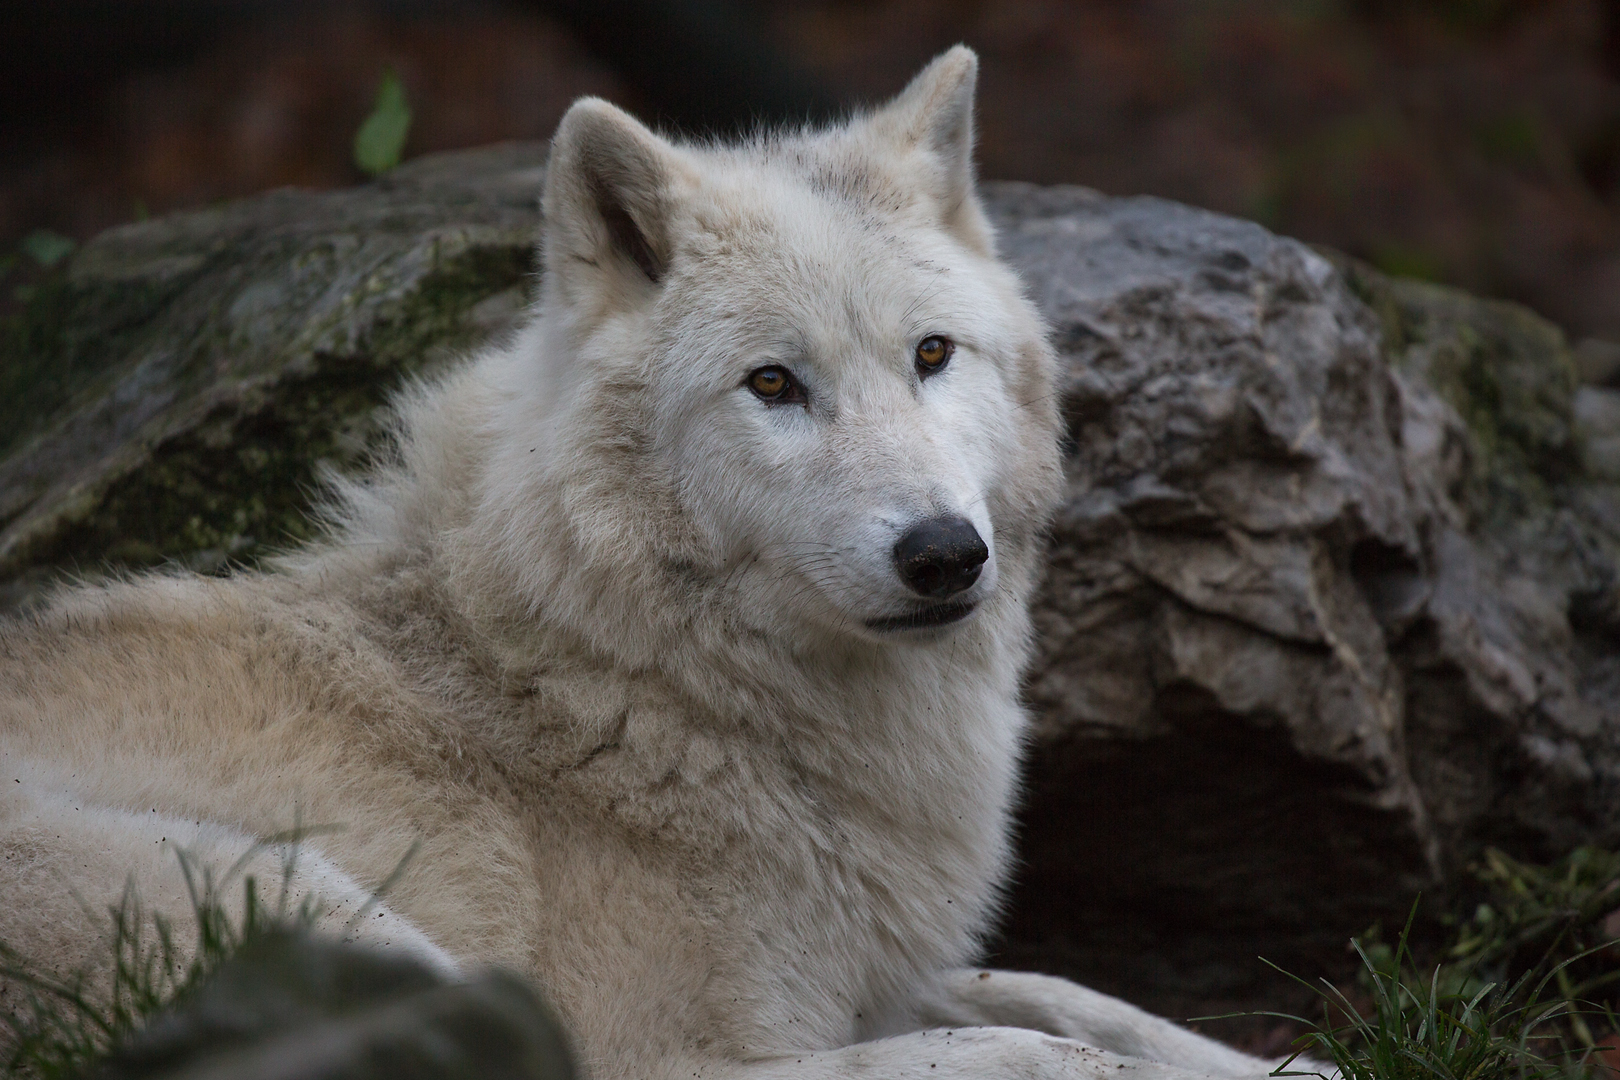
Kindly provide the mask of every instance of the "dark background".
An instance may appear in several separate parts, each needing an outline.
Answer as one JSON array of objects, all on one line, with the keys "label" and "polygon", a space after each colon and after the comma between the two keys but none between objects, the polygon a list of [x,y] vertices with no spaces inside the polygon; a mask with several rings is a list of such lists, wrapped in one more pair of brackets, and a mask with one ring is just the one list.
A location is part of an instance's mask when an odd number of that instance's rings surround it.
[{"label": "dark background", "polygon": [[[42,227],[81,241],[118,222],[285,185],[328,187],[359,182],[350,147],[386,67],[401,74],[415,115],[406,156],[506,139],[544,139],[574,96],[596,92],[671,127],[698,130],[826,113],[891,94],[933,53],[962,40],[981,53],[981,164],[985,177],[1088,184],[1111,194],[1153,193],[1256,219],[1279,231],[1342,248],[1394,273],[1434,278],[1527,303],[1582,339],[1620,340],[1620,0],[792,0],[778,4],[676,0],[0,0],[0,258]],[[11,260],[11,289],[29,270],[23,258]]]}]

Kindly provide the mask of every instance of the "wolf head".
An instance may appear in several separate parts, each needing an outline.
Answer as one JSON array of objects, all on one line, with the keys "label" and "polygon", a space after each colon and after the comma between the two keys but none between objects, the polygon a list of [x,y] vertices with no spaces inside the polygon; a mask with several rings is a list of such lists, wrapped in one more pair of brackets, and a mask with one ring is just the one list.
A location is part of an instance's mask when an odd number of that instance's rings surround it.
[{"label": "wolf head", "polygon": [[802,648],[819,638],[882,644],[925,643],[1023,606],[1057,472],[1051,358],[1042,323],[997,255],[972,179],[974,53],[960,46],[937,59],[893,102],[830,130],[760,136],[743,146],[676,145],[600,99],[578,101],[556,131],[543,199],[542,286],[534,323],[500,361],[498,440],[478,498],[484,589],[521,600],[524,618],[560,622],[615,650],[657,654],[693,635],[780,640]]}]

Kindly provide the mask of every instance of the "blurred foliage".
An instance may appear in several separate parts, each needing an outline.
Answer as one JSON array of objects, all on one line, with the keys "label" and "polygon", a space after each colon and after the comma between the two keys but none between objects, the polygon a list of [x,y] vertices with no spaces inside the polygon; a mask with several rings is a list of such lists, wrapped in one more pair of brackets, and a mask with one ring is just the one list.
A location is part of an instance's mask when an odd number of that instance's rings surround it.
[{"label": "blurred foliage", "polygon": [[372,112],[360,127],[355,138],[353,155],[356,166],[369,176],[377,176],[400,164],[412,121],[412,113],[407,101],[403,85],[395,72],[391,69],[385,72],[381,80]]},{"label": "blurred foliage", "polygon": [[[26,305],[35,299],[39,289],[39,279],[48,271],[56,267],[78,248],[75,241],[50,230],[42,230],[31,232],[21,240],[13,251],[0,253],[0,281],[8,278],[14,270],[19,271],[19,280],[11,286],[9,295],[12,305]],[[7,313],[0,307],[0,319]],[[0,380],[4,380],[5,374],[0,372]]]},{"label": "blurred foliage", "polygon": [[1541,867],[1515,860],[1498,849],[1487,849],[1473,872],[1488,893],[1467,919],[1449,919],[1456,935],[1439,968],[1455,983],[1506,982],[1515,972],[1538,970],[1551,972],[1550,990],[1565,1010],[1556,1024],[1558,1037],[1589,1048],[1597,1043],[1585,1012],[1596,1006],[1607,1027],[1613,1028],[1606,1015],[1614,1006],[1613,988],[1620,973],[1620,854],[1591,847],[1578,848],[1551,866]]},{"label": "blurred foliage", "polygon": [[55,265],[74,251],[77,245],[73,240],[49,230],[36,230],[24,238],[20,245],[21,250],[41,266],[47,268]]},{"label": "blurred foliage", "polygon": [[[1523,301],[1579,336],[1620,339],[1620,7],[1612,0],[907,0],[684,3],[650,0],[512,6],[444,0],[409,18],[381,4],[294,5],[271,26],[253,27],[244,7],[215,0],[161,6],[215,12],[218,25],[160,71],[139,71],[143,52],[186,37],[179,22],[135,18],[112,0],[89,0],[55,22],[73,49],[31,47],[26,19],[0,47],[17,62],[0,76],[55,89],[14,119],[34,143],[9,172],[0,161],[0,244],[46,224],[80,240],[127,219],[136,198],[158,213],[284,185],[332,188],[387,169],[408,142],[412,155],[507,139],[544,139],[575,96],[598,93],[658,122],[824,115],[827,101],[876,101],[896,91],[931,54],[962,40],[981,52],[980,158],[986,177],[1086,184],[1114,194],[1151,193],[1261,220],[1277,230],[1338,248],[1389,269]],[[382,105],[377,73],[388,66],[410,82],[364,125],[376,148],[355,152],[367,108]]]}]

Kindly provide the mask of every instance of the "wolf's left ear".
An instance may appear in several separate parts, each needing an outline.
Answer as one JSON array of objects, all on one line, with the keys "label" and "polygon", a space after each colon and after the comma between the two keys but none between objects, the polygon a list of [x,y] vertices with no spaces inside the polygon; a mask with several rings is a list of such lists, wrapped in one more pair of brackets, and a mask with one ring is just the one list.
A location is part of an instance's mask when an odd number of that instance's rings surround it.
[{"label": "wolf's left ear", "polygon": [[895,98],[870,117],[874,131],[905,148],[921,150],[933,161],[934,174],[929,185],[939,204],[946,225],[985,251],[991,247],[991,232],[975,195],[973,160],[974,136],[974,103],[979,60],[971,48],[958,44],[935,59]]},{"label": "wolf's left ear", "polygon": [[543,259],[550,288],[558,288],[568,303],[591,297],[597,306],[631,304],[663,279],[672,256],[671,211],[676,185],[684,169],[678,150],[617,107],[594,97],[577,101],[564,116],[553,139],[542,203],[544,220]]}]

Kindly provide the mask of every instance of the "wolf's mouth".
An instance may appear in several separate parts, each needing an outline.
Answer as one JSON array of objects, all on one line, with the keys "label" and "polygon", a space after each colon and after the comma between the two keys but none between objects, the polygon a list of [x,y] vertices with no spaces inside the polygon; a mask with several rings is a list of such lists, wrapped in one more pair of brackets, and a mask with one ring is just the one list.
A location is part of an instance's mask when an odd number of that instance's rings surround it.
[{"label": "wolf's mouth", "polygon": [[881,632],[938,627],[959,621],[971,613],[977,605],[966,601],[957,601],[927,607],[904,615],[868,620],[866,624],[869,629]]}]

